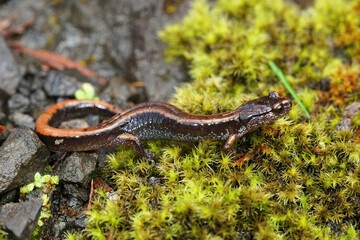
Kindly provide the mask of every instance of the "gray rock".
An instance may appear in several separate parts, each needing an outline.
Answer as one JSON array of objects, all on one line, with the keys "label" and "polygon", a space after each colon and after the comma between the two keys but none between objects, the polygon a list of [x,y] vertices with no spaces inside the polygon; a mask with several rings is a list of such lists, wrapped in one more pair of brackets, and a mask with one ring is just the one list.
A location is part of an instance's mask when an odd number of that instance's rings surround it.
[{"label": "gray rock", "polygon": [[39,89],[38,89],[33,93],[32,93],[30,97],[31,103],[31,104],[36,105],[40,105],[45,102],[47,98],[45,92],[43,90]]},{"label": "gray rock", "polygon": [[30,73],[32,67],[34,67],[34,65],[29,65],[24,70],[26,74],[24,75],[23,79],[20,83],[18,87],[17,92],[27,97],[31,97],[31,95],[36,94],[35,92],[42,89],[43,81],[43,77],[39,76],[43,73],[40,73],[37,71]]},{"label": "gray rock", "polygon": [[44,81],[44,89],[46,92],[48,96],[55,97],[69,97],[73,96],[76,90],[81,88],[81,83],[77,82],[76,78],[66,75],[64,73],[56,71],[50,71]]},{"label": "gray rock", "polygon": [[13,122],[15,126],[24,126],[33,129],[35,128],[35,122],[33,118],[29,115],[23,113],[17,112],[14,113],[9,115],[9,120]]},{"label": "gray rock", "polygon": [[62,232],[66,229],[67,222],[65,218],[66,217],[59,217],[58,221],[55,223],[54,224],[52,228],[53,237],[55,238],[59,237],[59,236],[61,233]]},{"label": "gray rock", "polygon": [[62,122],[59,127],[59,128],[64,129],[76,129],[85,128],[89,127],[88,123],[84,120],[80,119],[73,119],[71,120]]},{"label": "gray rock", "polygon": [[[45,21],[42,17],[44,13],[44,8],[47,3],[42,1],[30,0],[13,0],[8,3],[0,8],[0,19],[6,18],[13,13],[17,13],[18,17],[12,25],[12,26],[16,26],[28,21],[32,19],[36,19],[36,23],[40,22]],[[39,49],[44,48],[45,44],[48,42],[48,38],[44,37],[44,33],[39,32],[41,31],[36,31],[38,28],[37,24],[36,24],[26,30],[25,34],[22,35],[22,40],[24,40],[24,46],[35,49]],[[46,36],[52,34],[51,30],[46,32]],[[29,38],[31,40],[26,40]]]},{"label": "gray rock", "polygon": [[11,203],[4,205],[0,207],[0,224],[5,232],[7,232],[10,239],[14,239],[25,240],[30,238],[37,225],[40,214],[43,201],[42,199],[34,199],[29,201],[18,203]]},{"label": "gray rock", "polygon": [[73,197],[68,200],[70,200],[68,204],[68,207],[75,211],[76,213],[80,212],[83,206],[83,202],[78,199],[74,197]]},{"label": "gray rock", "polygon": [[67,195],[73,196],[73,197],[78,199],[82,201],[84,203],[88,201],[89,199],[89,190],[83,188],[75,185],[76,184],[72,184],[68,183],[69,184],[64,184],[64,189],[63,193]]},{"label": "gray rock", "polygon": [[79,183],[85,185],[89,179],[89,175],[95,170],[98,154],[94,153],[82,152],[74,152],[60,165],[58,170],[57,175],[59,175],[60,179],[66,182]]},{"label": "gray rock", "polygon": [[74,225],[79,228],[85,228],[86,226],[86,215],[84,214],[82,214],[82,216],[74,221]]},{"label": "gray rock", "polygon": [[25,113],[29,112],[30,108],[30,99],[21,94],[14,94],[9,100],[7,104],[8,106],[9,112],[20,112]]},{"label": "gray rock", "polygon": [[21,79],[21,74],[19,70],[19,68],[14,58],[3,37],[1,35],[0,38],[0,60],[1,58],[0,65],[0,96],[3,95],[10,96],[14,94],[15,94],[16,90]]},{"label": "gray rock", "polygon": [[346,107],[343,111],[342,114],[344,118],[342,120],[336,127],[336,130],[351,130],[351,124],[352,120],[360,109],[360,102],[354,102]]},{"label": "gray rock", "polygon": [[165,62],[163,54],[163,46],[157,35],[158,31],[163,29],[165,25],[181,20],[188,10],[190,1],[182,1],[177,7],[176,12],[169,14],[164,10],[164,1],[152,0],[145,1],[141,0],[125,0],[120,2],[112,1],[102,6],[106,14],[105,18],[109,25],[108,29],[112,31],[112,37],[107,46],[110,54],[123,70],[126,79],[144,82],[147,92],[150,101],[164,101],[168,100],[174,91],[174,86],[177,86],[188,79],[186,72],[181,65],[174,63],[169,64]]},{"label": "gray rock", "polygon": [[0,148],[0,194],[24,185],[25,184],[33,181],[34,173],[42,171],[46,165],[48,160],[50,157],[50,153],[47,148],[33,131],[25,127],[20,127],[13,130],[7,139]]},{"label": "gray rock", "polygon": [[101,100],[108,102],[110,102],[115,105],[119,107],[121,109],[125,109],[129,107],[130,107],[129,101],[132,101],[136,99],[138,101],[142,102],[146,100],[141,92],[139,91],[140,89],[133,86],[128,82],[122,79],[116,78],[112,78],[109,82],[108,86],[107,87],[100,95]]}]

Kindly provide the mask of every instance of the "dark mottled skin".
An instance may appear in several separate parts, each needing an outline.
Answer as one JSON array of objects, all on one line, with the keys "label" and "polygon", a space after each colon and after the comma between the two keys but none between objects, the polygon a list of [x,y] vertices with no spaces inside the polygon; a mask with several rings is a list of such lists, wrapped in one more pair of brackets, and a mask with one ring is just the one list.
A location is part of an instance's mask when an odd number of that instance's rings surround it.
[{"label": "dark mottled skin", "polygon": [[[143,148],[141,141],[155,139],[164,139],[186,141],[196,141],[203,138],[209,138],[226,141],[224,148],[228,152],[235,140],[247,133],[263,125],[271,122],[283,116],[291,110],[292,105],[291,100],[280,96],[277,92],[271,92],[270,94],[245,103],[233,111],[208,116],[188,114],[169,104],[158,102],[140,104],[121,112],[113,106],[103,102],[86,100],[72,100],[54,105],[39,116],[36,125],[36,132],[52,151],[84,151],[97,149],[105,147],[112,147],[124,145],[132,145],[140,156],[147,156],[146,152]],[[52,127],[62,121],[88,113],[95,113],[104,114],[117,114],[108,120],[98,125],[85,129],[60,129]]]}]

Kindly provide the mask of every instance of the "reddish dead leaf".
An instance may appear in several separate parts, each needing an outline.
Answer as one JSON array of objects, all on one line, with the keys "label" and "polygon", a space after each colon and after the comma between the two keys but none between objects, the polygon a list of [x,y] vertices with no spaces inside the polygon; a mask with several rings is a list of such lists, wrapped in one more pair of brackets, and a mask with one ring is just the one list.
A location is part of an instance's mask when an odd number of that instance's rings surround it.
[{"label": "reddish dead leaf", "polygon": [[70,208],[68,208],[67,211],[67,215],[71,217],[76,215],[77,213],[74,209]]},{"label": "reddish dead leaf", "polygon": [[93,77],[97,77],[99,84],[106,85],[106,81],[103,77],[99,76],[96,72],[62,55],[50,52],[46,50],[37,50],[26,48],[22,46],[21,42],[9,41],[8,44],[15,52],[20,53],[27,54],[39,60],[44,64],[52,68],[62,71],[66,69],[75,69],[79,71],[82,75],[89,78]]},{"label": "reddish dead leaf", "polygon": [[97,189],[102,188],[105,192],[109,192],[113,190],[101,177],[97,177],[93,179],[94,181],[94,188]]},{"label": "reddish dead leaf", "polygon": [[246,161],[250,160],[253,156],[253,154],[249,153],[238,153],[240,154],[236,154],[236,156],[237,160],[233,163],[233,166],[242,166],[242,164]]},{"label": "reddish dead leaf", "polygon": [[357,130],[354,135],[354,141],[359,144],[360,144],[360,130]]},{"label": "reddish dead leaf", "polygon": [[87,210],[88,211],[92,210],[91,209],[92,204],[91,204],[93,196],[93,185],[94,179],[92,179],[91,182],[91,186],[90,190],[89,199]]},{"label": "reddish dead leaf", "polygon": [[325,92],[320,92],[321,98],[321,102],[326,103],[331,103],[338,106],[343,106],[348,99],[359,91],[360,85],[358,80],[360,76],[360,71],[356,69],[353,69],[349,66],[342,66],[337,69],[338,70],[329,76],[331,80],[329,86],[329,91]]},{"label": "reddish dead leaf", "polygon": [[102,178],[98,177],[95,178],[91,180],[91,186],[89,198],[88,209],[86,210],[90,211],[91,209],[91,200],[92,202],[94,197],[95,198],[94,190],[102,188],[105,192],[109,192],[113,190]]}]

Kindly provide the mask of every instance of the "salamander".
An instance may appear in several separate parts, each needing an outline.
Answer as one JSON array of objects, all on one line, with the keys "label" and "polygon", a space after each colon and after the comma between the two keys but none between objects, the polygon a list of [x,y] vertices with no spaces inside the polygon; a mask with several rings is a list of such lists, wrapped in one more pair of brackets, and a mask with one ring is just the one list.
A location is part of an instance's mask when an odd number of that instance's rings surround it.
[{"label": "salamander", "polygon": [[[251,131],[263,125],[274,121],[282,117],[292,109],[292,103],[290,99],[281,96],[276,92],[270,92],[268,95],[246,102],[234,110],[212,115],[195,115],[187,113],[169,104],[161,102],[147,102],[136,105],[123,111],[108,103],[94,100],[68,100],[51,106],[40,115],[36,122],[36,131],[38,135],[51,151],[61,152],[86,151],[107,147],[125,146],[133,146],[138,156],[153,158],[152,154],[143,147],[142,141],[156,139],[190,141],[197,141],[203,138],[208,138],[225,141],[223,151],[230,152],[235,141]],[[98,125],[81,129],[61,129],[56,127],[63,121],[78,117],[86,114],[97,114],[111,117]]]}]

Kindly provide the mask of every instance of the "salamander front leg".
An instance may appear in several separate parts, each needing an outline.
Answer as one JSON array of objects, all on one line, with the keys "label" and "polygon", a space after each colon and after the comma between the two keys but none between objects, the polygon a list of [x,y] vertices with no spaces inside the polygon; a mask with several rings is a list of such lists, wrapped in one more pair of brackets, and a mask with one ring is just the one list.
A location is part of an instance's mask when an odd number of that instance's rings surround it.
[{"label": "salamander front leg", "polygon": [[230,154],[233,156],[237,155],[236,154],[236,151],[232,148],[237,138],[235,134],[234,134],[230,136],[225,143],[223,149],[225,153]]},{"label": "salamander front leg", "polygon": [[242,136],[236,135],[231,135],[227,140],[225,144],[224,145],[223,149],[225,152],[225,153],[229,154],[234,161],[234,164],[237,165],[241,166],[243,164],[244,160],[249,159],[251,158],[251,154],[247,153],[237,153],[235,149],[233,149],[233,146],[235,142],[238,138]]},{"label": "salamander front leg", "polygon": [[142,143],[139,138],[133,135],[118,135],[115,139],[111,144],[111,147],[122,146],[132,146],[140,157],[144,157],[146,161],[154,161],[158,160],[158,156],[155,154],[144,148],[143,144]]}]

